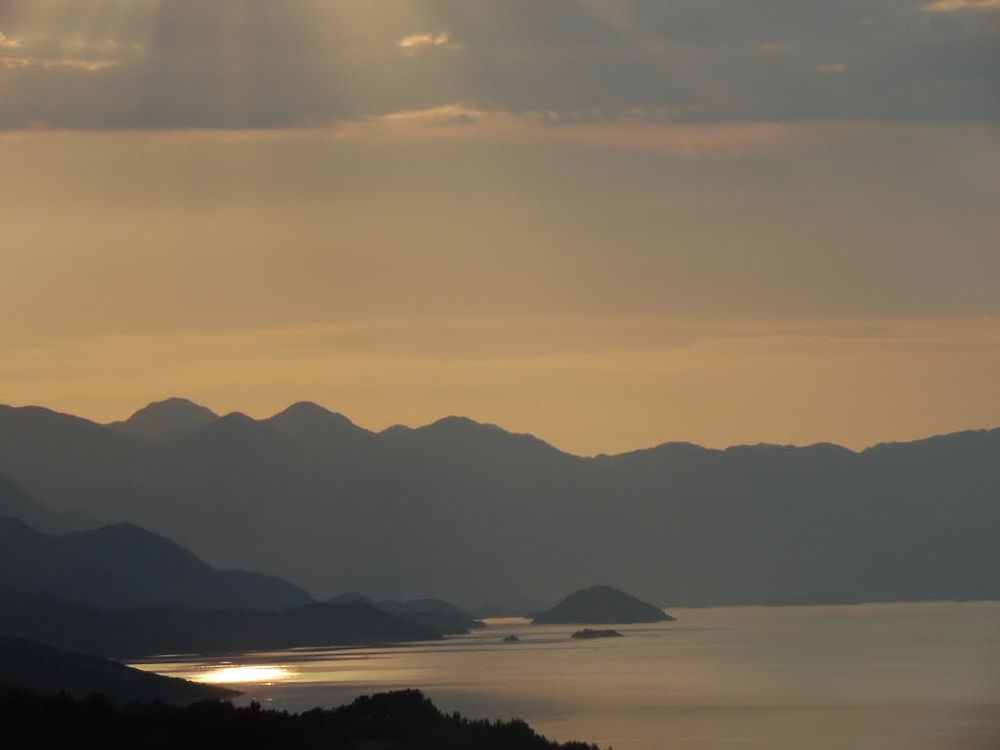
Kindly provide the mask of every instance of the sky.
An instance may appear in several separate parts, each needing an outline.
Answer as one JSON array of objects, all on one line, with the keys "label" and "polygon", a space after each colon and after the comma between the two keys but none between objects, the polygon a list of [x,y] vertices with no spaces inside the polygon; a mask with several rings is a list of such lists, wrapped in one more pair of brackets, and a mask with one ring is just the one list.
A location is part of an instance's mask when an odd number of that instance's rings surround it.
[{"label": "sky", "polygon": [[531,433],[577,453],[619,452],[679,439],[703,444],[839,442],[853,448],[1000,423],[1000,0],[146,0],[0,0],[0,403],[44,405],[103,421],[123,418],[147,402],[177,394],[220,410],[266,416],[295,401],[314,400],[370,428],[425,423],[455,413]]}]

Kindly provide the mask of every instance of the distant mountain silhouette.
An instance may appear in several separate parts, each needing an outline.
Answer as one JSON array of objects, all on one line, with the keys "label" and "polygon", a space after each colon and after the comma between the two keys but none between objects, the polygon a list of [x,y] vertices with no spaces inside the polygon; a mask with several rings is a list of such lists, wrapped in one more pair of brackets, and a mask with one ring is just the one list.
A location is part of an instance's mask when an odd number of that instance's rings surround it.
[{"label": "distant mountain silhouette", "polygon": [[410,614],[432,612],[438,612],[470,620],[474,618],[464,610],[449,602],[440,599],[430,598],[422,598],[404,601],[394,600],[382,600],[376,603],[381,608],[394,614]]},{"label": "distant mountain silhouette", "polygon": [[6,476],[0,474],[0,523],[5,518],[16,519],[39,529],[50,529],[58,525],[55,515],[44,505],[26,492]]},{"label": "distant mountain silhouette", "polygon": [[241,608],[279,610],[311,603],[311,598],[304,590],[278,578],[241,571],[217,571],[170,540],[128,523],[61,535],[47,535],[13,519],[0,519],[0,590],[40,593],[103,608],[129,608],[160,605],[174,605],[205,608]]},{"label": "distant mountain silhouette", "polygon": [[[233,691],[153,674],[130,668],[115,662],[37,644],[29,641],[0,636],[0,690],[14,688],[41,694],[63,693],[80,698],[100,693],[114,703],[157,702],[182,705],[212,699],[226,699],[238,695]],[[8,725],[4,723],[4,732]]]},{"label": "distant mountain silhouette", "polygon": [[365,603],[395,615],[433,631],[445,635],[462,634],[474,629],[484,627],[482,622],[460,608],[448,602],[439,599],[427,598],[404,601],[392,600],[375,601],[357,592],[349,592],[332,597],[326,601],[332,604],[355,603]]},{"label": "distant mountain silhouette", "polygon": [[[660,608],[644,602],[631,595],[607,585],[598,585],[574,592],[554,607],[539,614],[533,619],[536,624],[617,624],[650,623],[674,620]],[[595,637],[592,633],[615,632],[613,631],[586,631],[589,635],[573,637]]]},{"label": "distant mountain silhouette", "polygon": [[100,516],[106,512],[102,502],[90,496],[91,489],[97,487],[118,494],[124,487],[109,488],[109,484],[128,485],[128,467],[137,452],[129,438],[109,428],[92,422],[39,407],[14,408],[0,405],[0,470],[32,495],[55,511],[66,510],[86,514],[92,506]]},{"label": "distant mountain silhouette", "polygon": [[335,453],[355,454],[374,438],[374,434],[356,425],[344,416],[330,411],[316,404],[308,402],[298,402],[284,411],[264,421],[304,450],[319,456],[323,456]]},{"label": "distant mountain silhouette", "polygon": [[365,604],[315,604],[280,612],[267,612],[242,609],[198,609],[178,607],[161,607],[108,611],[38,595],[9,593],[0,595],[0,635],[31,640],[44,644],[77,652],[118,659],[131,659],[166,654],[223,654],[302,647],[368,645],[439,639],[440,634]]},{"label": "distant mountain silhouette", "polygon": [[478,619],[516,617],[532,617],[536,614],[548,608],[551,604],[551,599],[545,599],[538,597],[511,597],[481,605],[471,611]]},{"label": "distant mountain silhouette", "polygon": [[376,606],[376,602],[370,598],[358,592],[346,592],[341,594],[333,596],[326,600],[326,604],[348,604],[363,603],[372,606]]},{"label": "distant mountain silhouette", "polygon": [[399,427],[375,434],[315,405],[298,405],[268,420],[231,414],[165,440],[132,437],[116,429],[42,409],[0,407],[0,470],[57,513],[133,522],[179,541],[216,567],[266,570],[302,584],[323,597],[339,590],[361,589],[381,599],[422,591],[468,605],[515,598],[548,600],[593,580],[617,579],[644,598],[669,605],[834,602],[1000,597],[1000,502],[1000,430],[968,432],[854,452],[835,446],[743,446],[717,451],[679,442],[623,455],[586,458],[565,454],[537,439],[456,417],[415,429]]},{"label": "distant mountain silhouette", "polygon": [[117,431],[132,437],[150,439],[163,439],[191,432],[216,420],[219,416],[207,408],[182,398],[171,398],[163,401],[152,403],[136,412],[127,420],[108,425]]},{"label": "distant mountain silhouette", "polygon": [[[521,464],[528,467],[567,456],[553,447],[531,435],[510,433],[497,426],[478,423],[468,418],[451,416],[415,429],[398,426],[389,429],[380,434],[381,441],[389,455],[396,454],[397,459],[404,456],[411,461],[435,463],[446,460],[452,470],[460,470],[465,464],[470,470],[474,466],[480,470],[489,468],[506,472],[510,464]],[[467,460],[474,461],[473,466],[467,466]]]}]

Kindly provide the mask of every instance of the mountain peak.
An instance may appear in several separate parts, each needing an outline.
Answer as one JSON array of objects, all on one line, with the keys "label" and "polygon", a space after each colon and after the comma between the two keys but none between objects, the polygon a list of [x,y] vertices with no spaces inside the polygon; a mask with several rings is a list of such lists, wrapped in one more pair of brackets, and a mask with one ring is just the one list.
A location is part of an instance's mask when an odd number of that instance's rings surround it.
[{"label": "mountain peak", "polygon": [[401,424],[396,424],[382,430],[381,434],[386,436],[397,435],[419,435],[423,434],[442,435],[465,435],[477,433],[501,435],[505,434],[513,435],[502,428],[492,424],[482,423],[467,417],[451,415],[441,418],[433,422],[415,427]]},{"label": "mountain peak", "polygon": [[493,425],[487,425],[476,421],[468,417],[454,415],[450,415],[440,419],[428,426],[429,428],[468,429],[486,428],[501,429]]},{"label": "mountain peak", "polygon": [[162,439],[200,428],[216,420],[219,416],[207,408],[186,399],[175,397],[152,403],[135,412],[128,420],[111,424],[114,429],[129,436],[150,439]]},{"label": "mountain peak", "polygon": [[295,423],[301,425],[338,424],[345,427],[358,428],[347,416],[332,411],[316,403],[307,401],[300,401],[291,405],[281,412],[271,417],[269,421],[280,423]]},{"label": "mountain peak", "polygon": [[219,418],[220,421],[230,424],[247,424],[256,423],[256,420],[243,412],[237,411],[233,411],[224,415]]},{"label": "mountain peak", "polygon": [[243,412],[235,411],[220,416],[199,432],[199,436],[206,436],[229,439],[261,434],[263,428],[264,434],[269,432],[265,422],[259,422]]},{"label": "mountain peak", "polygon": [[492,450],[504,448],[536,455],[565,455],[559,450],[537,437],[528,433],[511,432],[495,424],[480,422],[467,417],[457,416],[448,416],[425,426],[409,431],[409,435],[428,437],[434,442],[449,444],[456,444],[466,447],[475,445]]},{"label": "mountain peak", "polygon": [[298,402],[279,413],[264,421],[284,436],[313,453],[324,455],[330,455],[346,450],[352,450],[365,442],[372,435],[369,431],[357,425],[344,415],[333,412],[315,403],[309,402]]}]

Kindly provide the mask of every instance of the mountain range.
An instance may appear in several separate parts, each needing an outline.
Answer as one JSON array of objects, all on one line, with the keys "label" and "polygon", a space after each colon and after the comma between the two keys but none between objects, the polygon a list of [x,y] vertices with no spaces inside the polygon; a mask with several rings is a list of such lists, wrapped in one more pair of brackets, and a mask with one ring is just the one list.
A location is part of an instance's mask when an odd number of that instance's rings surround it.
[{"label": "mountain range", "polygon": [[174,542],[129,523],[121,523],[96,529],[56,535],[42,533],[15,519],[0,518],[0,591],[38,594],[105,609],[120,609],[177,605],[207,609],[249,609],[279,611],[313,603],[307,591],[276,577],[236,570],[218,571]]},{"label": "mountain range", "polygon": [[109,611],[38,595],[0,592],[0,636],[22,639],[78,653],[117,659],[131,659],[169,654],[231,654],[292,648],[367,645],[436,640],[441,634],[366,604],[312,604],[279,612],[238,609],[201,609],[179,606],[167,606]]},{"label": "mountain range", "polygon": [[538,439],[454,416],[420,428],[395,427],[375,433],[315,404],[297,404],[270,418],[257,420],[238,413],[221,416],[179,398],[148,406],[126,422],[105,425],[38,407],[0,407],[0,471],[66,523],[133,523],[174,539],[217,568],[270,571],[305,587],[318,597],[360,588],[380,599],[430,594],[473,605],[517,597],[548,599],[596,580],[614,580],[657,605],[836,602],[1000,597],[1000,430],[971,431],[906,443],[880,445],[857,453],[828,443],[805,447],[762,445],[713,450],[677,442],[617,456],[580,457],[562,452]]},{"label": "mountain range", "polygon": [[364,603],[396,616],[432,631],[445,635],[463,634],[473,629],[484,627],[484,623],[460,608],[446,601],[430,598],[401,601],[397,600],[387,600],[375,601],[357,592],[349,592],[332,597],[326,601],[331,604]]}]

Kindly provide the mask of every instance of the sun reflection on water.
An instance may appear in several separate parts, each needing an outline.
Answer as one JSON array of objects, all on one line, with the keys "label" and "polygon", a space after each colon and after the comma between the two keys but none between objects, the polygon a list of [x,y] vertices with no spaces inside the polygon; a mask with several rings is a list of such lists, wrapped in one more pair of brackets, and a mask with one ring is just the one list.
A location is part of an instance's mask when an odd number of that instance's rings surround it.
[{"label": "sun reflection on water", "polygon": [[288,680],[295,676],[294,672],[282,666],[259,666],[233,665],[218,668],[196,675],[191,678],[195,682],[210,684],[271,684]]}]

